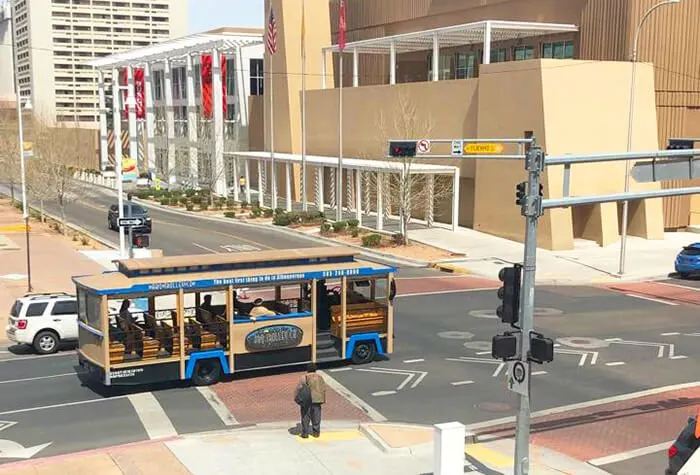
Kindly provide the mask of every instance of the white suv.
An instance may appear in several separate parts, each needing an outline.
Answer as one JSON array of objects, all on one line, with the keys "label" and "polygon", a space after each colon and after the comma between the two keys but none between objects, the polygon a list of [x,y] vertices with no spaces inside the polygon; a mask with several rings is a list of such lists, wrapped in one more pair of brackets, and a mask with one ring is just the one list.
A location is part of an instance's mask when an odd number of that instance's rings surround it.
[{"label": "white suv", "polygon": [[27,344],[33,346],[36,352],[40,354],[49,354],[58,351],[60,343],[78,339],[77,308],[77,300],[75,296],[65,293],[48,293],[44,294],[27,294],[15,301],[10,312],[9,322],[6,328],[8,339],[19,344]]}]

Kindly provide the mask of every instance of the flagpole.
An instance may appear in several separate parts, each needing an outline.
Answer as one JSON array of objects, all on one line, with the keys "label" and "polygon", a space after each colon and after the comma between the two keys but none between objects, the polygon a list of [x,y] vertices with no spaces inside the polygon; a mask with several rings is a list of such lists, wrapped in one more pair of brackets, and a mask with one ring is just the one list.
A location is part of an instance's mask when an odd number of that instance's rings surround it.
[{"label": "flagpole", "polygon": [[337,207],[336,216],[336,221],[342,221],[342,216],[343,194],[342,190],[343,158],[343,54],[341,50],[339,54],[339,132],[339,146],[338,169],[336,175],[336,203]]},{"label": "flagpole", "polygon": [[273,210],[277,208],[277,191],[275,162],[274,131],[274,90],[273,79],[274,77],[272,69],[272,54],[271,56],[269,73],[270,79],[270,138],[271,160],[271,191],[272,195],[271,200],[271,206]]},{"label": "flagpole", "polygon": [[306,170],[306,59],[305,36],[305,2],[302,0],[302,36],[301,40],[302,50],[301,52],[302,56],[302,117],[301,125],[302,129],[302,160],[301,179],[302,191],[301,195],[302,203],[302,210],[307,212],[307,193]]}]

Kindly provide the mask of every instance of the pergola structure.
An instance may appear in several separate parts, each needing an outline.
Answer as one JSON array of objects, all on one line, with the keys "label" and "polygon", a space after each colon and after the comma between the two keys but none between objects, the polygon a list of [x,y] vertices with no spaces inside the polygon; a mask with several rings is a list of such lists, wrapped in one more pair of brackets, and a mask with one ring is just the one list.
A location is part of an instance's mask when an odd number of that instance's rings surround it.
[{"label": "pergola structure", "polygon": [[[241,50],[247,46],[262,45],[262,35],[236,31],[224,31],[198,34],[159,43],[141,48],[91,60],[87,64],[96,68],[98,72],[100,123],[100,161],[103,169],[109,163],[108,150],[107,111],[105,88],[105,72],[111,73],[113,88],[112,100],[115,162],[122,162],[121,135],[121,114],[124,105],[128,105],[129,154],[131,158],[139,158],[134,72],[135,68],[144,68],[146,153],[148,170],[156,171],[156,116],[155,112],[153,70],[161,65],[164,71],[165,125],[167,157],[165,162],[166,173],[176,168],[176,144],[178,139],[184,140],[189,149],[188,164],[189,178],[197,184],[201,153],[209,157],[208,167],[218,172],[212,174],[213,188],[216,193],[226,197],[228,190],[226,180],[224,154],[235,150],[225,151],[225,147],[221,55],[227,55],[235,57],[235,98],[238,126],[247,126],[247,99],[243,89],[244,73],[248,68],[243,66]],[[212,119],[207,123],[198,117],[195,93],[194,61],[201,54],[212,55]],[[186,74],[187,118],[185,127],[179,129],[186,132],[183,137],[177,137],[175,123],[173,100],[173,64],[185,62]],[[127,70],[127,103],[123,105],[117,79],[121,69]]]},{"label": "pergola structure", "polygon": [[[454,231],[458,228],[459,205],[459,183],[460,171],[458,167],[425,163],[344,158],[343,169],[347,177],[346,183],[355,183],[345,188],[347,209],[353,212],[361,225],[364,216],[376,213],[376,229],[383,230],[385,217],[389,217],[391,196],[383,196],[388,190],[379,183],[386,183],[391,177],[406,174],[426,176],[427,197],[421,205],[425,207],[425,222],[430,228],[434,222],[435,200],[440,198],[434,194],[435,185],[434,177],[439,175],[448,176],[452,178],[451,207],[451,226]],[[333,209],[339,201],[337,197],[343,190],[336,190],[335,174],[338,166],[338,157],[306,155],[306,169],[315,169],[315,205],[318,210],[324,211],[328,205]],[[233,165],[236,176],[244,176],[247,184],[250,184],[250,159],[258,163],[272,163],[272,154],[268,152],[238,152],[234,154]],[[292,211],[292,165],[302,165],[302,158],[300,154],[274,153],[275,163],[285,163],[286,196],[285,201],[287,210]],[[268,189],[263,171],[265,167],[257,166],[258,177],[257,200],[260,206],[265,206],[264,202]],[[325,202],[324,178],[326,168],[330,171],[329,190],[331,204]],[[252,203],[251,186],[245,186],[245,202]],[[234,187],[234,199],[239,201],[241,190]],[[376,197],[375,207],[370,201],[373,190]],[[404,184],[411,183],[407,179]]]},{"label": "pergola structure", "polygon": [[396,54],[424,51],[432,51],[432,81],[439,81],[439,53],[441,47],[449,48],[483,43],[483,64],[490,64],[491,48],[493,42],[512,40],[568,32],[578,32],[578,26],[570,24],[563,24],[511,21],[486,20],[477,22],[444,27],[378,38],[374,38],[347,43],[342,53],[337,44],[322,49],[322,68],[323,88],[326,89],[327,67],[327,57],[329,52],[343,54],[349,51],[353,56],[353,87],[359,86],[359,54],[371,54],[390,55],[390,84],[396,84]]}]

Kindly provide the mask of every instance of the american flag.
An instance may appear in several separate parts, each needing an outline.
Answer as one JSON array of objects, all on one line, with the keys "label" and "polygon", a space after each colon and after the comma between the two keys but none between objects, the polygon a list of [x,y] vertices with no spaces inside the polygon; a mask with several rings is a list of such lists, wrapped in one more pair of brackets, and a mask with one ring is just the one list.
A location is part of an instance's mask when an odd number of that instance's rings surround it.
[{"label": "american flag", "polygon": [[274,15],[274,11],[271,7],[266,39],[266,47],[267,51],[270,55],[274,55],[277,50],[277,27],[276,20]]}]

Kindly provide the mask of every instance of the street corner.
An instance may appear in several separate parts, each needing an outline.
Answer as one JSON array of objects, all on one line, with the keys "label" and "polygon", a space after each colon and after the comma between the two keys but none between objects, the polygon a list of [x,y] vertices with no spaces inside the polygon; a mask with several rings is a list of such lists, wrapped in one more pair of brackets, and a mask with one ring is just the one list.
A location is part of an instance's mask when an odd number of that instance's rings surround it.
[{"label": "street corner", "polygon": [[425,425],[386,422],[378,423],[373,422],[360,424],[359,431],[381,450],[386,453],[408,453],[412,448],[434,443],[434,427]]},{"label": "street corner", "polygon": [[[296,387],[303,373],[298,372],[284,374],[264,375],[243,378],[217,384],[212,389],[238,422],[242,424],[253,424],[292,421],[299,420],[299,409],[293,399]],[[366,413],[361,410],[327,384],[326,402],[323,406],[323,420],[329,420],[362,422],[371,420]]]},{"label": "street corner", "polygon": [[647,281],[645,282],[633,282],[615,283],[603,286],[608,290],[615,292],[627,294],[649,299],[655,299],[663,301],[693,305],[700,305],[700,288],[673,283],[653,281]]},{"label": "street corner", "polygon": [[[628,452],[664,443],[675,439],[689,416],[696,413],[700,404],[700,387],[696,386],[646,395],[613,397],[595,404],[587,404],[552,410],[533,415],[531,424],[532,444],[554,451],[583,462]],[[478,434],[480,440],[499,440],[513,438],[515,433],[513,423],[479,429]],[[651,426],[654,430],[648,431]]]}]

